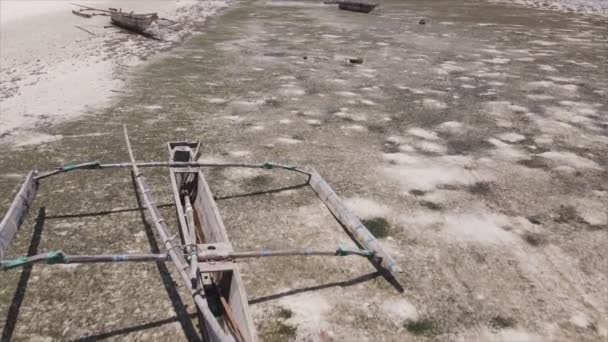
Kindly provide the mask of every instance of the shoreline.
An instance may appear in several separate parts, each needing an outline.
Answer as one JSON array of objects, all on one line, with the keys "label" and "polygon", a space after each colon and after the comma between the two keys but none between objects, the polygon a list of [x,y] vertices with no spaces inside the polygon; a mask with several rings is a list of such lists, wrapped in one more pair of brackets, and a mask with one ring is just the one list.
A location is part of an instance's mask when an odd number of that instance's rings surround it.
[{"label": "shoreline", "polygon": [[608,18],[608,1],[596,0],[514,0],[488,0],[488,2],[514,5],[537,9],[546,10],[583,16],[591,16],[603,18]]},{"label": "shoreline", "polygon": [[120,94],[126,92],[125,87],[133,67],[140,66],[153,56],[174,48],[194,33],[199,32],[206,19],[228,5],[225,0],[205,1],[151,1],[147,2],[108,0],[86,2],[87,6],[98,8],[119,7],[137,12],[157,12],[161,18],[166,18],[178,22],[169,26],[169,22],[156,23],[148,30],[162,40],[154,40],[113,27],[103,28],[111,24],[108,16],[98,16],[88,19],[72,15],[71,10],[78,8],[65,1],[2,1],[0,21],[1,32],[0,43],[0,132],[0,144],[16,147],[47,142],[50,137],[37,131],[41,128],[76,118],[108,105]]}]

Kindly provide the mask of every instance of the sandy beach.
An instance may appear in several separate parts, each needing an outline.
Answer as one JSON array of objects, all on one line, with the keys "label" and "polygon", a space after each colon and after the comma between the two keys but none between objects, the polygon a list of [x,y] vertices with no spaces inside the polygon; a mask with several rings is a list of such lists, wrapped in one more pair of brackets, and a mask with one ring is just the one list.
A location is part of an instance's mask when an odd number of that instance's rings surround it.
[{"label": "sandy beach", "polygon": [[161,40],[154,40],[110,26],[109,16],[98,16],[88,19],[73,15],[71,11],[79,8],[66,1],[27,1],[9,0],[0,3],[0,143],[19,145],[44,142],[48,138],[34,132],[36,127],[45,126],[67,120],[108,104],[115,95],[126,91],[123,87],[131,69],[159,51],[167,50],[201,27],[207,17],[226,5],[226,1],[115,1],[74,1],[76,3],[102,9],[112,7],[143,13],[157,12],[161,18],[167,18],[178,22],[161,21],[149,30]]},{"label": "sandy beach", "polygon": [[535,8],[579,15],[601,16],[602,17],[608,18],[608,0],[553,0],[549,1],[541,0],[489,0],[498,3],[513,4],[522,6]]},{"label": "sandy beach", "polygon": [[[417,341],[608,341],[608,99],[608,29],[605,18],[485,0],[386,0],[369,14],[351,12],[314,0],[239,0],[212,16],[222,2],[119,2],[122,6],[180,21],[186,27],[173,33],[158,27],[162,42],[108,28],[108,17],[78,18],[64,2],[47,2],[25,16],[12,1],[2,1],[2,132],[0,165],[0,216],[5,215],[29,171],[66,170],[41,180],[35,200],[6,254],[5,261],[57,251],[72,255],[167,253],[166,241],[180,242],[186,259],[192,247],[180,239],[180,198],[193,193],[176,187],[167,168],[140,168],[172,237],[166,240],[157,232],[137,189],[138,177],[125,168],[77,170],[66,166],[82,163],[162,162],[171,159],[168,142],[200,141],[198,162],[238,165],[269,162],[314,167],[334,190],[325,198],[340,198],[373,236],[404,272],[387,280],[367,259],[311,256],[236,260],[259,341]],[[0,341],[201,341],[199,321],[188,279],[182,278],[173,262],[35,265],[0,272]],[[316,182],[309,177],[277,169],[205,167],[202,171],[215,201],[233,249],[238,252],[296,249],[329,250],[358,247],[308,185]],[[86,3],[96,7],[120,6],[113,2]],[[127,144],[122,126],[126,125],[131,144]],[[219,308],[214,294],[207,303]]]}]

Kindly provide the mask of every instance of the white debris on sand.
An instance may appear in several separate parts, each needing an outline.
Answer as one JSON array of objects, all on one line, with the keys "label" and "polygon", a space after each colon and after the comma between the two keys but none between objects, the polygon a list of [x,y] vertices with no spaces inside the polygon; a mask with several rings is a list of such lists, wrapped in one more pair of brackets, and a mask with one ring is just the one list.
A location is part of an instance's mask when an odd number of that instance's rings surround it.
[{"label": "white debris on sand", "polygon": [[278,143],[289,145],[298,144],[302,142],[303,141],[291,138],[283,137],[279,137],[274,140]]},{"label": "white debris on sand", "polygon": [[426,98],[428,99],[424,99],[422,103],[425,108],[428,109],[435,110],[446,109],[447,107],[447,105],[443,102],[434,99]]},{"label": "white debris on sand", "polygon": [[546,341],[547,339],[537,335],[529,332],[522,329],[507,328],[501,330],[497,332],[493,332],[487,329],[483,330],[479,337],[476,340],[492,342],[527,342]]},{"label": "white debris on sand", "polygon": [[448,121],[441,124],[437,127],[437,131],[444,133],[447,133],[454,134],[462,132],[463,128],[464,125],[462,123],[455,121]]},{"label": "white debris on sand", "polygon": [[517,133],[512,132],[508,132],[500,135],[499,134],[499,139],[501,139],[501,140],[513,143],[525,140],[525,136],[522,135]]},{"label": "white debris on sand", "polygon": [[332,307],[324,296],[318,293],[305,293],[296,295],[284,297],[279,302],[281,306],[291,310],[293,315],[287,321],[296,326],[298,337],[302,338],[313,337],[326,325],[325,317],[330,311]]},{"label": "white debris on sand", "polygon": [[390,214],[392,210],[387,206],[383,204],[377,202],[371,199],[358,197],[354,197],[352,198],[344,199],[346,206],[352,211],[360,218],[365,219],[377,217],[385,217]]},{"label": "white debris on sand", "polygon": [[589,159],[576,154],[571,152],[566,152],[550,151],[539,154],[542,157],[548,159],[554,162],[559,165],[567,165],[575,168],[582,169],[591,169],[602,170],[602,168],[595,162]]},{"label": "white debris on sand", "polygon": [[509,243],[515,241],[514,235],[503,228],[511,225],[511,218],[504,215],[487,212],[483,209],[479,209],[474,211],[463,213],[441,213],[425,211],[420,211],[413,214],[403,215],[400,220],[407,229],[411,229],[421,234],[429,234],[432,238],[439,237],[454,243],[468,243],[472,242],[486,244],[492,244]]},{"label": "white debris on sand", "polygon": [[608,17],[608,1],[602,0],[491,0],[489,1],[516,4],[531,7],[546,9],[569,13],[573,12],[582,14],[595,15],[606,17]]},{"label": "white debris on sand", "polygon": [[469,185],[483,181],[489,181],[493,179],[490,173],[480,170],[474,168],[474,160],[469,156],[455,155],[431,157],[401,153],[391,153],[383,155],[384,159],[391,164],[383,168],[384,174],[390,179],[392,179],[400,184],[403,191],[407,192],[414,189],[423,190],[431,190],[440,185]]},{"label": "white debris on sand", "polygon": [[21,134],[16,137],[13,141],[14,147],[20,147],[34,145],[38,145],[52,142],[57,141],[62,139],[64,137],[61,135],[50,135],[42,133],[37,133],[27,132],[27,134]]},{"label": "white debris on sand", "polygon": [[392,320],[395,324],[400,325],[407,321],[414,321],[418,319],[418,313],[416,307],[409,302],[405,299],[398,299],[396,300],[388,300],[384,302],[381,306],[382,311]]}]

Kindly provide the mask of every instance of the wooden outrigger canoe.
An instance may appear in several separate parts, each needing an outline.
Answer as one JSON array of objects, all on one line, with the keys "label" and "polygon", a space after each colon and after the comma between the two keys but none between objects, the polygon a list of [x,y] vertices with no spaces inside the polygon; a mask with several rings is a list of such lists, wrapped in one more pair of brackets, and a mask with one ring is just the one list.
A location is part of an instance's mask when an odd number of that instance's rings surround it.
[{"label": "wooden outrigger canoe", "polygon": [[338,4],[339,9],[358,12],[364,13],[368,13],[372,11],[374,8],[378,6],[378,4],[372,4],[360,2],[350,1],[339,1]]},{"label": "wooden outrigger canoe", "polygon": [[[125,163],[102,164],[97,161],[65,166],[44,173],[30,172],[0,225],[0,269],[6,270],[44,262],[49,264],[68,263],[99,263],[168,261],[172,262],[194,300],[201,323],[201,335],[204,341],[221,342],[258,341],[242,279],[236,261],[243,258],[298,256],[321,256],[325,257],[354,255],[367,258],[389,282],[403,293],[403,289],[395,277],[401,270],[391,256],[386,253],[378,241],[349,209],[342,202],[335,192],[313,168],[300,168],[267,162],[260,164],[232,163],[204,163],[196,162],[199,146],[199,142],[173,142],[168,144],[170,158],[168,162],[137,162],[125,126],[124,133],[130,161]],[[5,259],[6,253],[11,241],[23,222],[34,200],[41,181],[48,177],[78,170],[95,170],[131,168],[141,202],[148,214],[146,218],[156,230],[166,250],[165,254],[118,254],[72,255],[57,251],[13,259]],[[241,167],[267,170],[278,169],[296,172],[307,177],[307,183],[361,249],[309,250],[244,251],[234,252],[219,212],[202,170],[207,167]],[[144,176],[139,168],[168,167],[179,226],[180,240],[179,244],[170,236],[167,224],[151,195]]]},{"label": "wooden outrigger canoe", "polygon": [[112,23],[120,27],[130,30],[138,32],[144,32],[154,22],[159,19],[158,15],[157,13],[141,14],[134,14],[133,12],[127,13],[119,10],[113,9],[109,11]]},{"label": "wooden outrigger canoe", "polygon": [[141,33],[148,29],[151,24],[159,19],[158,13],[136,14],[132,12],[123,12],[122,9],[110,8],[106,10],[77,4],[71,4],[83,8],[79,11],[72,11],[73,14],[84,17],[89,18],[95,15],[101,15],[99,14],[92,14],[82,13],[82,11],[91,11],[102,12],[102,15],[109,15],[113,24],[119,27]]},{"label": "wooden outrigger canoe", "polygon": [[[187,168],[170,168],[170,175],[182,243],[185,246],[190,246],[188,252],[194,255],[198,255],[198,251],[211,251],[218,254],[234,252],[221,217],[206,180],[200,168]],[[203,263],[191,258],[191,284],[201,284],[210,309],[220,326],[224,328],[224,332],[238,341],[257,341],[254,324],[249,311],[248,301],[237,263],[229,261],[220,261],[213,264]],[[195,162],[198,153],[199,143],[182,142],[168,143],[170,162]],[[212,330],[214,326],[204,321],[202,325],[204,337],[207,339],[214,334]]]}]

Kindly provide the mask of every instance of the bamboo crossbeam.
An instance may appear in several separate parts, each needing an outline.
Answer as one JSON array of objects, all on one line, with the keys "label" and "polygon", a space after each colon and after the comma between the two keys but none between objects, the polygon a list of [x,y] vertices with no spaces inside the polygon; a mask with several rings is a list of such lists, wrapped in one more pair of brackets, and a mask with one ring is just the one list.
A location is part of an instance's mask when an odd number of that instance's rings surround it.
[{"label": "bamboo crossbeam", "polygon": [[189,266],[184,259],[183,255],[179,255],[168,234],[168,228],[159,210],[150,198],[146,184],[144,175],[139,171],[129,139],[126,124],[123,129],[133,173],[140,193],[145,206],[150,215],[150,221],[155,227],[177,270],[185,284],[187,285],[205,323],[209,328],[210,338],[215,341],[220,341],[233,342],[234,338],[225,333],[209,308],[207,303],[201,294],[201,287],[193,289],[190,282],[189,270]]},{"label": "bamboo crossbeam", "polygon": [[77,4],[73,3],[69,3],[72,5],[79,7],[85,8],[86,10],[101,11],[99,12],[113,13],[117,11],[103,10],[105,9],[99,9],[87,6]]},{"label": "bamboo crossbeam", "polygon": [[[153,167],[214,167],[225,168],[236,167],[247,168],[270,169],[280,169],[298,172],[309,175],[309,173],[297,167],[269,162],[261,163],[212,163],[190,162],[140,162],[135,165],[142,168]],[[130,162],[110,163],[102,164],[96,161],[78,164],[61,166],[55,169],[55,170],[44,172],[34,178],[37,180],[43,179],[55,175],[67,172],[79,170],[97,170],[121,168],[132,168],[133,164]]]},{"label": "bamboo crossbeam", "polygon": [[[57,251],[26,257],[22,257],[10,260],[3,260],[0,264],[0,268],[7,270],[23,266],[28,264],[41,263],[45,262],[49,264],[73,264],[106,263],[141,262],[157,262],[172,261],[170,254],[113,254],[79,255],[65,254],[61,251]],[[332,256],[357,256],[369,258],[373,256],[371,252],[364,250],[339,248],[335,250],[318,250],[302,249],[262,251],[224,252],[211,251],[201,252],[197,252],[197,257],[193,259],[199,262],[209,262],[224,261],[248,258],[277,257],[292,256],[323,256],[327,257]]]}]

